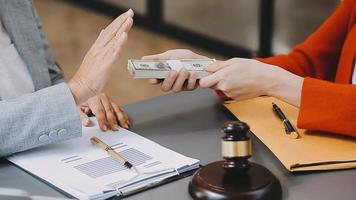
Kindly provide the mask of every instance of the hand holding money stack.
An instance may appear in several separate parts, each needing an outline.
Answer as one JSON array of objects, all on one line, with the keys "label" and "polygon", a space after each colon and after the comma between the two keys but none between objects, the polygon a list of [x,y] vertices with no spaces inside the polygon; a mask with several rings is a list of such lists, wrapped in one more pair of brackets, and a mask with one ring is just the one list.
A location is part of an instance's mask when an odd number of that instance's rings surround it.
[{"label": "hand holding money stack", "polygon": [[130,59],[128,62],[128,69],[131,75],[136,79],[149,79],[147,78],[163,79],[167,77],[169,71],[174,70],[178,72],[183,68],[190,72],[194,72],[195,76],[200,79],[210,74],[210,73],[204,70],[204,66],[205,67],[215,62],[215,59],[192,59],[170,60],[143,60]]}]

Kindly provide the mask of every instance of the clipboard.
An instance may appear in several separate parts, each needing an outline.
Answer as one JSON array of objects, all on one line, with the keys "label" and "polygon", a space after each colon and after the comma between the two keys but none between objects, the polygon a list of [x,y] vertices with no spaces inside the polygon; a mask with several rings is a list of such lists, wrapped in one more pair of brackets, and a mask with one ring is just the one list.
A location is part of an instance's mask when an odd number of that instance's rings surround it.
[{"label": "clipboard", "polygon": [[[7,159],[19,167],[65,194],[80,199],[84,198],[89,199],[106,199],[116,196],[120,197],[127,196],[176,180],[189,176],[200,167],[199,160],[185,156],[167,148],[139,135],[124,129],[120,129],[119,134],[116,132],[109,132],[105,134],[101,134],[97,127],[84,128],[82,137],[77,138],[63,142],[45,146],[10,156]],[[117,151],[138,168],[140,173],[134,173],[101,149],[90,143],[90,139],[94,136],[98,137]],[[47,162],[44,167],[42,163]]]},{"label": "clipboard", "polygon": [[309,171],[332,170],[356,168],[356,139],[351,137],[330,133],[299,129],[300,139],[292,139],[286,136],[283,124],[275,115],[272,108],[272,102],[276,103],[282,110],[293,125],[296,125],[298,116],[299,109],[287,103],[272,97],[257,97],[257,98],[241,101],[228,101],[223,105],[240,120],[245,122],[250,125],[251,130],[272,152],[280,161],[286,169],[292,172],[303,171]]},{"label": "clipboard", "polygon": [[[144,192],[157,187],[162,186],[169,183],[185,178],[192,176],[196,171],[202,167],[202,165],[199,165],[199,168],[193,169],[180,174],[175,176],[173,176],[151,185],[139,188],[136,190],[131,191],[127,193],[121,193],[116,195],[116,197],[121,198],[128,197],[139,193]],[[41,181],[55,190],[67,197],[75,199],[75,197],[61,189],[55,186],[49,182],[44,180],[28,171],[22,168],[18,168],[29,174],[36,179],[40,180]],[[116,198],[114,197],[108,197],[111,198]]]},{"label": "clipboard", "polygon": [[132,191],[131,191],[128,193],[121,193],[119,196],[120,198],[127,197],[143,192],[147,191],[154,188],[167,184],[178,180],[192,176],[196,171],[202,167],[202,165],[199,165],[199,168],[191,170],[188,171],[172,177],[167,178],[162,181],[158,182],[155,184],[140,188],[136,190]]}]

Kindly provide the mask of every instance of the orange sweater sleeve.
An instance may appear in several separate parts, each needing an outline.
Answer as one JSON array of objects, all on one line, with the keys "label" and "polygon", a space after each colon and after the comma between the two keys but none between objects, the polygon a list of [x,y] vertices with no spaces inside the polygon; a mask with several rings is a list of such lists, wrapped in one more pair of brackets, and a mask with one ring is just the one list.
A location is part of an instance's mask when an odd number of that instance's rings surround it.
[{"label": "orange sweater sleeve", "polygon": [[273,57],[262,59],[257,59],[263,62],[281,67],[293,73],[306,78],[304,79],[301,98],[301,103],[298,121],[298,127],[311,130],[318,130],[348,135],[356,137],[356,86],[349,84],[340,84],[328,82],[329,81],[334,81],[337,68],[342,49],[347,35],[350,28],[350,23],[354,0],[346,0],[341,2],[339,6],[332,16],[327,19],[322,26],[302,43],[298,45],[287,55],[278,55]]},{"label": "orange sweater sleeve", "polygon": [[305,78],[302,90],[302,95],[298,120],[298,127],[311,130],[318,130],[347,135],[356,137],[356,85],[346,84],[341,84],[310,78]]}]

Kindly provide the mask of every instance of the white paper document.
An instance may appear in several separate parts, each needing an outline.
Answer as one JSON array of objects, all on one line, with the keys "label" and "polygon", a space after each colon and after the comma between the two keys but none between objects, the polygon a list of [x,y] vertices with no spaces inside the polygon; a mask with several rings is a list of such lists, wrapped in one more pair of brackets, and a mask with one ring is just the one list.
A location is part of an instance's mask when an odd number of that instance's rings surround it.
[{"label": "white paper document", "polygon": [[[116,195],[123,196],[130,194],[140,189],[155,185],[168,178],[199,167],[199,160],[193,159],[177,153],[134,133],[122,128],[116,132],[109,131],[104,133],[99,130],[98,126],[93,127],[83,127],[83,135],[79,138],[38,148],[8,157],[9,161],[67,193],[78,199],[105,199]],[[94,136],[97,137],[117,151],[138,169],[139,173],[129,169],[109,155],[106,151],[92,144],[89,139]]]}]

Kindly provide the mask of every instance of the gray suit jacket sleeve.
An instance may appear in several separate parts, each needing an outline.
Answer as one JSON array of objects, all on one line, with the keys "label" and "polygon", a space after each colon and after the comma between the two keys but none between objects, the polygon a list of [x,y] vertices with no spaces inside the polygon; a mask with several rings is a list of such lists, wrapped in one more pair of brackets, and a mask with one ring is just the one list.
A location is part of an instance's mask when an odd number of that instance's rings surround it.
[{"label": "gray suit jacket sleeve", "polygon": [[32,6],[33,11],[37,26],[39,30],[41,38],[43,43],[43,47],[45,55],[45,56],[48,66],[49,73],[52,85],[55,85],[59,83],[65,82],[65,80],[63,72],[58,63],[56,62],[55,61],[53,57],[52,52],[47,40],[42,28],[42,25],[40,21],[36,10],[33,5],[33,8]]},{"label": "gray suit jacket sleeve", "polygon": [[79,115],[73,97],[68,87],[65,83],[61,83],[11,100],[6,100],[0,101],[0,109],[2,114],[0,116],[0,157],[5,156],[32,148],[72,138],[81,136],[82,127],[80,121]]}]

